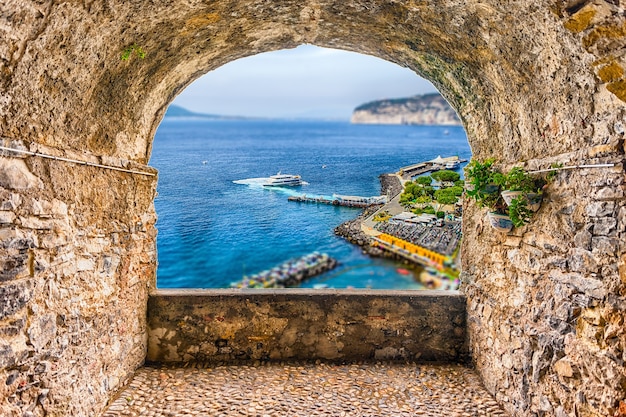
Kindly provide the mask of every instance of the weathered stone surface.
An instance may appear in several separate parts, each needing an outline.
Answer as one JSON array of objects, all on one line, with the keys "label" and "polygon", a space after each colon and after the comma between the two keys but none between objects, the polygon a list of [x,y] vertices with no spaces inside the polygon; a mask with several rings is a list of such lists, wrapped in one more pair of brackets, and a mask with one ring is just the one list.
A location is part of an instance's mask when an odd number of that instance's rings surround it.
[{"label": "weathered stone surface", "polygon": [[[0,18],[0,140],[12,146],[90,161],[141,167],[149,159],[152,137],[170,100],[197,77],[239,57],[308,43],[363,52],[403,65],[430,79],[462,118],[475,158],[495,157],[503,167],[524,163],[538,170],[558,161],[570,165],[611,162],[617,166],[603,170],[584,169],[561,172],[546,191],[546,199],[531,224],[511,233],[520,244],[489,229],[482,211],[467,203],[464,208],[463,287],[468,299],[468,323],[473,359],[486,385],[506,409],[514,416],[559,415],[613,416],[621,411],[625,390],[623,359],[626,336],[615,328],[624,323],[625,279],[624,124],[626,109],[624,3],[615,1],[559,1],[435,0],[428,2],[369,1],[268,1],[105,2],[41,2],[25,0],[5,2]],[[11,232],[0,231],[0,260],[16,256],[5,242],[12,233],[36,237],[27,267],[0,285],[5,294],[18,296],[2,304],[6,320],[13,323],[26,313],[26,324],[7,333],[0,369],[0,392],[0,415],[97,415],[114,389],[144,360],[146,339],[145,310],[148,288],[153,286],[156,261],[153,201],[156,180],[57,161],[2,153],[0,157],[0,208]],[[56,338],[36,337],[43,352],[32,352],[27,329],[54,310],[56,317]],[[565,357],[582,369],[563,384],[553,364]],[[122,52],[131,45],[142,47],[147,56],[121,59]],[[37,374],[37,363],[50,359],[51,366]],[[119,261],[104,262],[102,254],[119,256]],[[27,271],[30,287],[18,289]],[[590,320],[590,309],[596,309],[600,321]],[[41,385],[50,390],[39,402]]]},{"label": "weathered stone surface", "polygon": [[25,306],[31,299],[33,295],[32,281],[19,281],[6,284],[0,284],[0,320],[13,315]]},{"label": "weathered stone surface", "polygon": [[43,184],[41,180],[31,173],[23,160],[12,158],[0,158],[0,187],[4,187],[8,189],[18,190],[23,189],[38,188],[42,188]]},{"label": "weathered stone surface", "polygon": [[455,361],[462,362],[466,360],[465,307],[463,296],[456,292],[405,291],[381,293],[362,291],[347,292],[308,290],[241,291],[237,290],[208,291],[204,290],[161,290],[151,295],[148,305],[149,331],[148,360],[160,362],[263,360],[316,360],[356,361],[368,359],[383,360]]}]

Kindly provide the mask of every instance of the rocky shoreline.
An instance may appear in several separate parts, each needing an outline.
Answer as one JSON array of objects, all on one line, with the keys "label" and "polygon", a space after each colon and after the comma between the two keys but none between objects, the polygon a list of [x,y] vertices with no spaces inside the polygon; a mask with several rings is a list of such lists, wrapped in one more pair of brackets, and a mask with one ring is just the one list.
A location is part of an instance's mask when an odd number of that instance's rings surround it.
[{"label": "rocky shoreline", "polygon": [[[361,230],[361,223],[381,207],[381,205],[376,205],[365,208],[355,219],[342,223],[334,229],[335,235],[342,237],[354,245],[360,246],[365,254],[376,257],[384,257],[392,259],[405,261],[404,259],[390,252],[384,251],[377,247],[371,246],[372,239]],[[379,176],[381,187],[381,195],[387,195],[390,199],[394,197],[402,191],[402,186],[398,177],[393,174],[383,174]]]}]

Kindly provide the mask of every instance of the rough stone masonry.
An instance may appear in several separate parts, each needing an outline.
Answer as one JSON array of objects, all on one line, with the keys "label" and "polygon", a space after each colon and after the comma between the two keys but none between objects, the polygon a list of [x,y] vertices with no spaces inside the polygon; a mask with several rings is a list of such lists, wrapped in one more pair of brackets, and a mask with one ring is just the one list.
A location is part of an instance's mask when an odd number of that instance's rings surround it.
[{"label": "rough stone masonry", "polygon": [[[547,168],[553,161],[568,164],[614,163],[613,168],[562,171],[547,190],[547,197],[533,223],[504,236],[486,227],[483,211],[466,202],[463,253],[463,290],[466,296],[471,356],[486,385],[506,410],[516,416],[626,416],[626,323],[626,275],[624,177],[624,144],[626,85],[626,23],[624,2],[619,0],[481,0],[311,0],[121,1],[54,2],[50,0],[5,0],[0,7],[0,142],[5,146],[79,160],[146,171],[154,133],[165,110],[177,93],[199,76],[239,57],[310,43],[371,54],[409,68],[432,81],[461,116],[475,158],[497,157],[500,167]],[[144,360],[146,345],[146,305],[149,291],[155,288],[155,178],[6,152],[0,158],[0,414],[8,416],[90,416],[99,414],[113,391]]]}]

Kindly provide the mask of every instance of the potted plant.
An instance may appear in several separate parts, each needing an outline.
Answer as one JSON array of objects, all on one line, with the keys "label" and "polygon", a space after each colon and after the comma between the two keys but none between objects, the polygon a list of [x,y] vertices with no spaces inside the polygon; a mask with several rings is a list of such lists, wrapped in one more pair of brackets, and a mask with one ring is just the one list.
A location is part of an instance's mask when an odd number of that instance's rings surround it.
[{"label": "potted plant", "polygon": [[503,189],[501,194],[506,204],[510,206],[514,200],[524,199],[526,203],[525,208],[535,212],[539,209],[542,199],[541,185],[543,185],[541,180],[532,178],[522,167],[513,167],[507,174],[496,177],[496,180]]},{"label": "potted plant", "polygon": [[513,167],[506,175],[493,169],[494,159],[487,159],[484,163],[472,160],[465,169],[466,195],[476,201],[479,207],[488,207],[490,211],[487,216],[491,226],[500,231],[508,232],[514,227],[521,227],[530,221],[534,212],[539,209],[543,196],[542,190],[549,179],[533,178],[522,167]]},{"label": "potted plant", "polygon": [[501,196],[500,192],[503,175],[495,170],[493,167],[495,160],[490,158],[482,162],[476,160],[472,160],[465,169],[466,195],[476,201],[479,207],[488,207],[487,219],[490,225],[498,231],[507,232],[513,228],[513,224],[507,213],[506,207]]},{"label": "potted plant", "polygon": [[512,219],[505,213],[495,211],[491,211],[487,213],[487,219],[492,228],[502,232],[507,232],[511,231],[514,226]]}]

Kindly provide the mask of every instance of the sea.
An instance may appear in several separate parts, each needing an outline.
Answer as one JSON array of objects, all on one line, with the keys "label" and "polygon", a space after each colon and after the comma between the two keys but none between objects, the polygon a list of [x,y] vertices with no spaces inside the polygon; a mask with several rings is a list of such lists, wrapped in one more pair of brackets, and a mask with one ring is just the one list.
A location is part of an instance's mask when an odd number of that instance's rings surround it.
[{"label": "sea", "polygon": [[[333,194],[372,196],[380,194],[379,175],[398,171],[400,167],[442,156],[456,155],[469,160],[471,153],[463,127],[452,126],[356,125],[341,121],[264,120],[217,120],[165,118],[156,132],[150,162],[159,172],[155,206],[158,217],[158,255],[157,288],[226,288],[246,275],[260,272],[314,251],[327,253],[339,261],[338,267],[303,283],[302,287],[395,289],[422,289],[417,279],[420,268],[408,270],[402,263],[364,255],[361,249],[334,235],[333,229],[343,222],[353,219],[360,213],[359,209],[287,201],[288,197],[299,193],[329,196]],[[307,184],[297,187],[263,187],[257,179],[279,174],[299,174]]]}]

